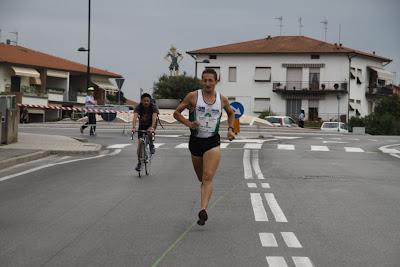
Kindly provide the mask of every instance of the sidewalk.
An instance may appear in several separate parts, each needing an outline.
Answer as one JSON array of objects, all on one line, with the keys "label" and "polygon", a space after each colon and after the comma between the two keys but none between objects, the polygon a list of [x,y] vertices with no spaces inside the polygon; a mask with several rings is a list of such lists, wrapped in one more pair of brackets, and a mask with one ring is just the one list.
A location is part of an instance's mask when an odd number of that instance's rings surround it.
[{"label": "sidewalk", "polygon": [[1,146],[0,147],[0,169],[12,166],[18,164],[48,156],[48,155],[52,154],[75,155],[88,155],[98,154],[101,150],[102,146],[100,144],[88,143],[84,143],[69,137],[53,135],[32,134],[24,133],[19,133],[18,139],[17,143]]}]

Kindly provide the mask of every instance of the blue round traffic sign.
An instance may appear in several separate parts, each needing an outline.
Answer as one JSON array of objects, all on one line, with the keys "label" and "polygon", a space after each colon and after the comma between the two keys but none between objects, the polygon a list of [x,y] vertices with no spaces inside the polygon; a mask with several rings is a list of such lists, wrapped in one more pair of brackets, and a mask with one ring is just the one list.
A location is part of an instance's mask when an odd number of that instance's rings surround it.
[{"label": "blue round traffic sign", "polygon": [[235,116],[236,119],[240,118],[244,113],[244,108],[242,104],[238,102],[233,102],[230,104],[234,112]]}]

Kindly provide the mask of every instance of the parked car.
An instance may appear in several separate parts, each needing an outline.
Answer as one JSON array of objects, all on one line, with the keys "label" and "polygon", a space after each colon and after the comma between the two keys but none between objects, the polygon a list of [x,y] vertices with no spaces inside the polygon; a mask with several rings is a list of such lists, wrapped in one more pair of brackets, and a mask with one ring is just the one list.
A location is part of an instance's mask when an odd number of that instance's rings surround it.
[{"label": "parked car", "polygon": [[[338,122],[323,122],[323,124],[321,126],[321,131],[336,132],[344,133],[348,133],[348,130],[346,124],[342,122],[341,121],[339,125],[338,126]],[[339,132],[338,130],[339,127]]]},{"label": "parked car", "polygon": [[265,119],[269,122],[273,124],[274,126],[283,127],[298,127],[298,126],[294,120],[291,117],[287,116],[267,116]]}]

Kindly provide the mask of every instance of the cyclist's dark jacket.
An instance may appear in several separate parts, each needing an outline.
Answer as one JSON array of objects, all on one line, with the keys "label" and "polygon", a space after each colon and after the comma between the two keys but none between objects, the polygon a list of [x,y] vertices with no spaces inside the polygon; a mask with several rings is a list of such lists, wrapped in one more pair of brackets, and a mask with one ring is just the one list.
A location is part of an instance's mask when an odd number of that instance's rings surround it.
[{"label": "cyclist's dark jacket", "polygon": [[152,102],[148,108],[146,108],[141,104],[137,105],[135,109],[134,110],[135,113],[138,113],[139,117],[139,130],[147,130],[152,124],[152,117],[153,113],[155,113],[159,114],[159,111],[157,105],[154,105]]}]

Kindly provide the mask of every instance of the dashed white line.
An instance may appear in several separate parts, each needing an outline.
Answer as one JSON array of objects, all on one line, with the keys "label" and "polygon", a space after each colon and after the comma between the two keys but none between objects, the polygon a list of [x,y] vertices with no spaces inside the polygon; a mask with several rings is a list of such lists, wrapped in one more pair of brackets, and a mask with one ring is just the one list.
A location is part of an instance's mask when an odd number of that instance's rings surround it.
[{"label": "dashed white line", "polygon": [[326,146],[319,146],[311,145],[311,151],[330,151],[328,147]]},{"label": "dashed white line", "polygon": [[227,148],[229,144],[230,143],[222,143],[220,144],[220,148],[224,149],[222,148]]},{"label": "dashed white line", "polygon": [[266,259],[269,267],[288,267],[288,266],[284,258],[285,257],[277,256],[267,256]]},{"label": "dashed white line", "polygon": [[244,145],[244,149],[261,149],[262,145],[262,143],[247,143]]},{"label": "dashed white line", "polygon": [[275,218],[276,222],[287,222],[287,220],[276,199],[273,193],[265,193],[265,197],[270,208]]},{"label": "dashed white line", "polygon": [[287,246],[287,247],[292,248],[302,248],[302,246],[298,240],[296,236],[293,232],[281,232],[282,237]]},{"label": "dashed white line", "polygon": [[164,143],[154,143],[155,148],[158,148],[164,145]]},{"label": "dashed white line", "polygon": [[184,149],[183,148],[187,149],[188,147],[188,143],[182,143],[178,145],[174,148]]},{"label": "dashed white line", "polygon": [[110,149],[122,149],[128,146],[130,146],[133,144],[113,144],[115,145],[111,145],[106,148]]},{"label": "dashed white line", "polygon": [[263,247],[278,247],[278,244],[273,233],[259,233],[260,240]]},{"label": "dashed white line", "polygon": [[253,178],[252,174],[252,170],[250,162],[250,150],[246,149],[247,150],[244,150],[243,158],[244,176],[245,179],[251,179]]},{"label": "dashed white line", "polygon": [[269,189],[270,187],[269,183],[261,183],[262,188]]},{"label": "dashed white line", "polygon": [[277,148],[280,150],[295,150],[295,149],[294,145],[280,144],[278,144]]},{"label": "dashed white line", "polygon": [[345,151],[347,152],[356,153],[360,153],[364,152],[364,150],[360,148],[356,147],[344,147]]},{"label": "dashed white line", "polygon": [[247,183],[248,188],[257,188],[257,184],[255,183]]},{"label": "dashed white line", "polygon": [[294,263],[296,267],[313,267],[313,265],[311,261],[308,257],[292,257]]},{"label": "dashed white line", "polygon": [[264,177],[261,171],[259,164],[259,151],[257,150],[253,150],[253,153],[252,164],[255,174],[256,175],[258,179],[264,179]]},{"label": "dashed white line", "polygon": [[254,214],[255,220],[256,221],[268,221],[267,213],[266,213],[261,196],[259,193],[252,193],[250,194],[251,198],[251,202]]}]

